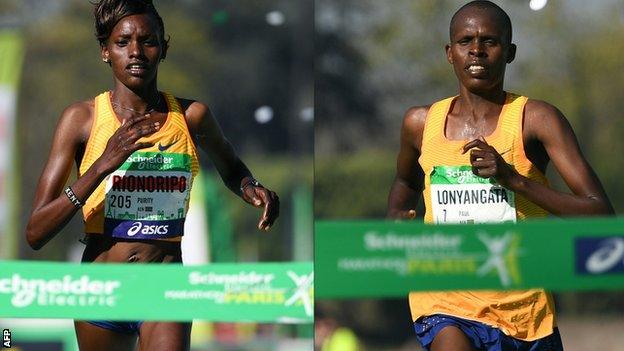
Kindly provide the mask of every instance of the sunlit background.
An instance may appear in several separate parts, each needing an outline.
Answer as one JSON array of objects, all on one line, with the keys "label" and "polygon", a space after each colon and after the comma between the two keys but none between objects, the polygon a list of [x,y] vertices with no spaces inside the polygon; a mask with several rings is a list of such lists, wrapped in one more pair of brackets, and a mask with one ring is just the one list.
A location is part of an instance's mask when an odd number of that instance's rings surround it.
[{"label": "sunlit background", "polygon": [[[278,261],[310,261],[312,257],[312,164],[314,115],[313,96],[313,0],[208,1],[183,0],[179,1],[155,1],[170,40],[169,52],[159,71],[159,90],[207,103],[230,141],[259,181],[279,194],[282,208],[279,220],[268,234],[255,229],[261,212],[245,204],[224,186],[206,155],[201,154],[202,178],[196,182],[204,191],[194,195],[191,207],[194,214],[191,229],[187,226],[184,246],[187,263]],[[94,33],[92,5],[86,0],[1,0],[0,5],[0,76],[4,77],[0,89],[0,164],[0,212],[3,216],[0,228],[0,259],[78,261],[84,247],[79,241],[83,232],[81,216],[77,215],[47,246],[36,252],[28,248],[23,235],[38,178],[47,157],[56,123],[63,109],[73,102],[90,99],[101,92],[112,88],[112,77],[109,66],[103,63]],[[195,322],[193,333],[193,350],[311,350],[312,326],[290,326],[247,324],[211,324]],[[68,328],[73,334],[71,321],[49,321],[45,323],[29,320],[22,323],[34,326],[40,332],[45,328]],[[21,322],[12,320],[9,327]]]},{"label": "sunlit background", "polygon": [[[384,218],[388,191],[394,178],[402,117],[408,107],[427,104],[458,93],[457,81],[445,57],[444,46],[448,41],[448,28],[452,14],[467,1],[441,0],[316,0],[315,5],[315,103],[317,115],[315,134],[315,220],[327,220]],[[618,0],[584,1],[509,0],[495,2],[508,12],[512,20],[514,41],[518,47],[516,59],[507,69],[505,89],[549,102],[558,107],[569,119],[580,142],[582,150],[601,180],[618,214],[624,211],[623,163],[621,156],[624,152],[624,102],[621,85],[624,80],[624,64],[621,59],[624,48],[624,3]],[[317,301],[316,323],[326,329],[342,327],[353,332],[358,339],[362,350],[419,350],[410,320],[407,299],[381,300]],[[622,350],[624,343],[624,304],[621,293],[588,292],[556,294],[560,329],[566,350]],[[548,175],[555,188],[568,191],[566,186],[551,168]]]}]

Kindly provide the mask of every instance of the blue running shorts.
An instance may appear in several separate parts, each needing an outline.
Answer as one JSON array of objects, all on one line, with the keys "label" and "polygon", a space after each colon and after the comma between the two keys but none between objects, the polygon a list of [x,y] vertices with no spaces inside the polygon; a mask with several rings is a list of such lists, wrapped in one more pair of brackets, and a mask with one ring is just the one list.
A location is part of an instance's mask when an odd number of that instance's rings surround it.
[{"label": "blue running shorts", "polygon": [[102,328],[120,333],[127,334],[133,334],[138,335],[140,331],[140,327],[143,322],[141,321],[87,321],[88,323]]},{"label": "blue running shorts", "polygon": [[446,315],[436,314],[437,315],[427,316],[420,318],[413,324],[419,341],[424,348],[428,351],[435,337],[444,327],[451,326],[459,328],[468,338],[475,349],[482,351],[563,351],[563,347],[558,329],[555,328],[553,334],[534,341],[525,341],[508,336],[498,329],[478,322]]}]

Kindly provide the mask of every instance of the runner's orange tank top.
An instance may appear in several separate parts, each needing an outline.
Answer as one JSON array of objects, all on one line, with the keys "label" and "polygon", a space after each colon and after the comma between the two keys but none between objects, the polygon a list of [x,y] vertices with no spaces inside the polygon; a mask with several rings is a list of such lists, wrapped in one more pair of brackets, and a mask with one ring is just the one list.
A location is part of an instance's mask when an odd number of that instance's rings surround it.
[{"label": "runner's orange tank top", "polygon": [[[426,119],[419,162],[425,174],[425,183],[423,193],[426,210],[424,219],[426,223],[470,223],[514,221],[532,217],[545,217],[547,212],[521,196],[501,187],[494,182],[473,175],[470,166],[470,151],[462,155],[462,146],[468,141],[458,140],[448,140],[445,135],[446,118],[457,97],[450,97],[430,106]],[[500,329],[506,334],[518,339],[530,341],[550,335],[556,325],[553,300],[550,294],[540,288],[521,291],[470,291],[412,292],[408,295],[413,322],[423,316],[435,314],[446,314],[480,322]],[[507,93],[505,103],[499,116],[496,129],[490,136],[485,137],[487,143],[495,148],[507,162],[520,174],[534,181],[548,185],[547,179],[525,156],[522,134],[523,111],[528,98]]]},{"label": "runner's orange tank top", "polygon": [[[142,138],[137,141],[153,143],[152,147],[136,151],[115,171],[106,177],[84,203],[83,212],[86,233],[99,233],[125,239],[152,239],[172,241],[180,241],[182,235],[193,180],[199,169],[198,159],[195,146],[190,135],[184,114],[176,98],[172,94],[163,93],[168,109],[167,117],[161,128],[151,135]],[[112,107],[109,92],[105,92],[95,97],[94,119],[84,155],[79,168],[79,175],[84,174],[103,153],[110,138],[121,125]]]}]

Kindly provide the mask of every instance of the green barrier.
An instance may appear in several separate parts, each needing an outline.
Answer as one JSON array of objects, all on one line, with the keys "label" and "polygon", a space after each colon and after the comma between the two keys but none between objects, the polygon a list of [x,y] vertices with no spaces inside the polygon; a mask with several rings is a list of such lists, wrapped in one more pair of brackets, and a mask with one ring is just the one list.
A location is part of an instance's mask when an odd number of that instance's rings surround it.
[{"label": "green barrier", "polygon": [[515,224],[461,225],[428,225],[413,222],[351,221],[341,222],[317,221],[315,227],[315,297],[321,298],[405,297],[409,291],[424,291],[470,289],[518,289],[540,287],[553,291],[602,289],[624,289],[624,219],[619,218],[603,219],[564,220],[558,219],[527,221]]},{"label": "green barrier", "polygon": [[313,266],[311,262],[235,264],[214,264],[199,266],[128,264],[78,264],[51,262],[0,261],[0,318],[55,318],[133,320],[164,320],[179,321],[195,319],[224,322],[313,323]]}]

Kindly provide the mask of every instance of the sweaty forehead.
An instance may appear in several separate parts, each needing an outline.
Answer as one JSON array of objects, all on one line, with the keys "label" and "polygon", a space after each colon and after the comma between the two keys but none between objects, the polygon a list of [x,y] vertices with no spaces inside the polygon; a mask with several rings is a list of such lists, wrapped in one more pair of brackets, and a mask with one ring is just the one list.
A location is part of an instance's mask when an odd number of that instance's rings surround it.
[{"label": "sweaty forehead", "polygon": [[492,8],[481,8],[474,6],[476,7],[467,7],[462,9],[454,15],[450,25],[450,36],[452,39],[454,35],[460,31],[468,29],[479,28],[486,28],[493,34],[497,34],[509,38],[511,29],[505,20],[505,15]]},{"label": "sweaty forehead", "polygon": [[141,36],[158,35],[158,24],[155,18],[148,14],[137,14],[124,17],[117,23],[113,29],[112,34],[123,35],[131,35],[136,33],[137,35]]}]

